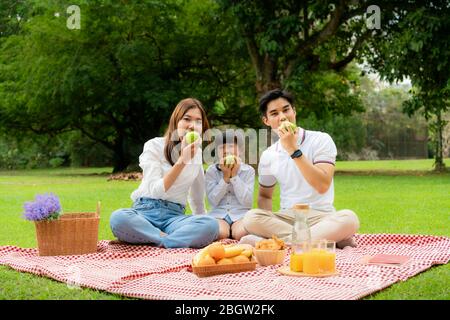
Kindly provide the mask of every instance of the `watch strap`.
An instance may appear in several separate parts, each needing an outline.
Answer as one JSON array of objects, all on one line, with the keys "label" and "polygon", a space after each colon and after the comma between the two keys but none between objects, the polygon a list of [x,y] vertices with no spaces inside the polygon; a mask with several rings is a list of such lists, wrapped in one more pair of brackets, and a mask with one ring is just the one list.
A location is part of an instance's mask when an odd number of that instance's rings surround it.
[{"label": "watch strap", "polygon": [[292,153],[290,157],[293,159],[301,157],[303,153],[302,152],[300,149],[298,149]]}]

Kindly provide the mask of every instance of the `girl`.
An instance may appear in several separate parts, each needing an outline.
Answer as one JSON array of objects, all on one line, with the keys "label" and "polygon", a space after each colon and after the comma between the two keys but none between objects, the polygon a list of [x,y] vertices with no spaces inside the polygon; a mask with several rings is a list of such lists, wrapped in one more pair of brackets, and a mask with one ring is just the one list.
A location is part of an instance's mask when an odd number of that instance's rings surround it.
[{"label": "girl", "polygon": [[[204,173],[202,165],[201,138],[188,145],[185,136],[189,131],[195,131],[201,136],[209,127],[204,108],[198,100],[189,98],[179,102],[172,114],[164,137],[156,137],[145,143],[143,153],[139,156],[140,166],[143,171],[143,178],[139,187],[130,195],[133,202],[133,207],[129,209],[119,209],[111,214],[110,223],[113,234],[121,241],[137,244],[151,244],[161,247],[169,248],[186,247],[198,248],[206,246],[217,238],[219,226],[215,219],[206,215],[200,215],[205,213],[204,198]],[[185,209],[187,199],[194,215],[185,215]]]},{"label": "girl", "polygon": [[[213,209],[208,213],[219,220],[219,239],[230,237],[237,240],[248,234],[244,228],[242,222],[242,218],[246,212],[252,208],[254,187],[255,171],[252,167],[242,162],[239,157],[241,147],[243,143],[242,138],[232,131],[225,131],[222,135],[215,139],[216,147],[216,152],[219,162],[210,166],[206,173],[206,191],[208,200]],[[233,164],[227,164],[225,158],[231,156],[235,159]]]}]

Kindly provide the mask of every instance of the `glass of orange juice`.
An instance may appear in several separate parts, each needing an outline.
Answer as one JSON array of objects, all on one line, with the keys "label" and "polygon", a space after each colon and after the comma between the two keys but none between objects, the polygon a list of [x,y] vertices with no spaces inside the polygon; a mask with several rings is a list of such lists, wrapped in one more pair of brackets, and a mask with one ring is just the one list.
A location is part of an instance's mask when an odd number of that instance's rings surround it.
[{"label": "glass of orange juice", "polygon": [[296,272],[303,272],[303,255],[310,250],[310,246],[309,242],[305,241],[298,243],[292,245],[291,249],[290,264],[290,270]]},{"label": "glass of orange juice", "polygon": [[326,252],[325,248],[326,248],[324,240],[318,240],[316,241],[312,241],[310,246],[310,250],[303,254],[303,272],[307,274],[317,274],[321,273],[321,261],[322,255]]},{"label": "glass of orange juice", "polygon": [[320,259],[320,269],[322,273],[334,273],[336,269],[335,264],[336,266],[336,252],[335,254],[336,242],[334,241],[326,240],[324,243],[325,250],[324,250]]}]

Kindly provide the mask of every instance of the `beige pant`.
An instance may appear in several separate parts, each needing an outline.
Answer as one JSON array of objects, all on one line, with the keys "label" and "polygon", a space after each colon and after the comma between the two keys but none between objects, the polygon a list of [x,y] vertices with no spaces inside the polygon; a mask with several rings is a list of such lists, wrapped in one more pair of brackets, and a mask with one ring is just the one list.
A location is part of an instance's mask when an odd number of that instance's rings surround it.
[{"label": "beige pant", "polygon": [[[338,242],[349,238],[357,232],[359,228],[359,220],[357,216],[353,211],[346,209],[333,212],[328,212],[313,210],[311,209],[307,215],[307,220],[310,226],[311,236],[312,240],[326,239]],[[293,215],[287,212],[279,212],[275,213],[270,211],[259,209],[252,209],[246,213],[243,219],[244,228],[250,233],[266,238],[270,238],[274,235],[287,242],[291,241],[292,230],[295,219]]]}]

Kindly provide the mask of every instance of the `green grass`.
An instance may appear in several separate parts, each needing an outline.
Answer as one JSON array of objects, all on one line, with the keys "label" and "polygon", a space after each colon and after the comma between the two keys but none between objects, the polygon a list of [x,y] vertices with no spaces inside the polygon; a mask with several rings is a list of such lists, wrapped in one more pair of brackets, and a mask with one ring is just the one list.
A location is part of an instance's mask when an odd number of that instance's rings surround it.
[{"label": "green grass", "polygon": [[[416,159],[412,160],[388,160],[366,161],[338,161],[336,165],[336,172],[351,172],[360,171],[396,173],[407,172],[424,172],[429,171],[433,169],[434,159]],[[448,158],[443,160],[447,168],[450,167],[450,159]]]},{"label": "green grass", "polygon": [[[372,171],[371,175],[361,174],[337,174],[335,178],[335,205],[337,209],[350,208],[359,215],[361,223],[360,233],[406,233],[413,234],[450,235],[449,213],[450,203],[450,174],[401,175],[377,174],[372,172],[379,170],[387,171],[392,170],[424,171],[431,170],[432,160],[410,160],[381,162],[366,161],[349,163],[339,162],[336,170]],[[98,200],[102,201],[102,208],[99,235],[99,239],[114,239],[108,224],[110,214],[118,208],[131,206],[129,195],[138,186],[138,182],[122,181],[107,181],[107,173],[111,168],[101,168],[79,169],[67,168],[48,170],[0,171],[0,245],[15,245],[23,247],[36,247],[34,225],[20,218],[24,201],[32,200],[37,193],[53,192],[59,196],[65,211],[93,211]],[[0,267],[0,299],[124,299],[123,297],[90,289],[69,289],[66,284],[33,275],[18,272],[6,267]],[[396,284],[378,293],[371,295],[366,299],[450,299],[449,285],[450,273],[450,264],[437,266],[405,282]],[[274,210],[279,208],[279,188],[275,191]]]}]

